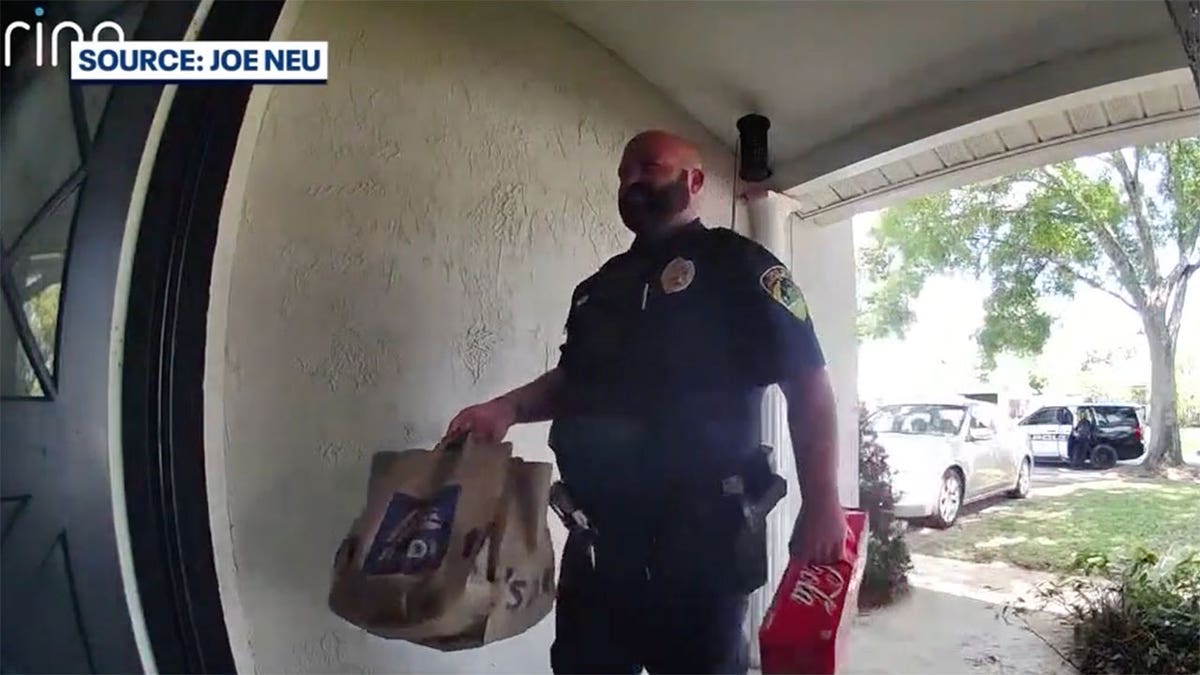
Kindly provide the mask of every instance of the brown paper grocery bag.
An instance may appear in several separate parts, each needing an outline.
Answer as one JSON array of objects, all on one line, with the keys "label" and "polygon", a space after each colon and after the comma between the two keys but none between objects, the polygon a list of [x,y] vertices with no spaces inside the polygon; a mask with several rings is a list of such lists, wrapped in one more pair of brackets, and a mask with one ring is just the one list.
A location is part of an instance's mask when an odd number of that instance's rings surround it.
[{"label": "brown paper grocery bag", "polygon": [[508,487],[502,500],[505,518],[498,547],[497,579],[503,590],[501,600],[493,607],[484,642],[491,642],[518,635],[540,622],[552,609],[555,596],[555,555],[547,519],[553,465],[543,462],[530,462],[514,457],[509,464]]},{"label": "brown paper grocery bag", "polygon": [[[554,595],[554,553],[546,518],[552,466],[511,457],[510,445],[484,446],[468,440],[473,452],[461,451],[455,471],[449,472],[443,467],[431,481],[445,489],[454,485],[440,477],[457,474],[464,492],[468,484],[487,483],[490,513],[459,508],[451,512],[436,498],[426,498],[417,519],[438,524],[450,522],[448,554],[442,559],[440,569],[455,567],[454,573],[412,573],[413,562],[380,567],[371,552],[399,549],[424,560],[431,541],[440,541],[433,534],[441,532],[431,523],[426,539],[396,534],[395,515],[378,516],[379,492],[385,492],[395,481],[376,481],[377,474],[391,475],[373,466],[370,502],[336,557],[330,606],[340,616],[379,636],[403,639],[446,651],[471,648],[520,634],[545,617],[552,607]],[[429,468],[411,459],[404,466],[419,472]],[[501,460],[477,464],[482,447],[487,458]],[[454,450],[441,446],[427,456]],[[358,546],[357,541],[371,541],[371,546]],[[394,561],[394,556],[384,554],[384,561]]]},{"label": "brown paper grocery bag", "polygon": [[405,628],[417,628],[431,620],[448,618],[447,610],[453,606],[463,627],[472,623],[470,615],[488,612],[490,597],[477,589],[471,598],[463,598],[478,557],[493,527],[506,481],[511,444],[484,444],[468,438],[456,442],[444,441],[431,451],[420,449],[378,453],[373,457],[367,504],[336,553],[329,605],[336,614],[369,631],[385,637],[403,637]]},{"label": "brown paper grocery bag", "polygon": [[468,582],[469,590],[488,582],[492,591],[489,611],[468,628],[457,635],[442,632],[443,637],[421,643],[445,650],[472,648],[521,634],[542,620],[552,609],[555,596],[555,557],[547,520],[549,491],[552,480],[551,464],[514,458],[509,461],[506,486],[502,496],[493,539],[489,540],[487,550],[480,554],[475,573]]}]

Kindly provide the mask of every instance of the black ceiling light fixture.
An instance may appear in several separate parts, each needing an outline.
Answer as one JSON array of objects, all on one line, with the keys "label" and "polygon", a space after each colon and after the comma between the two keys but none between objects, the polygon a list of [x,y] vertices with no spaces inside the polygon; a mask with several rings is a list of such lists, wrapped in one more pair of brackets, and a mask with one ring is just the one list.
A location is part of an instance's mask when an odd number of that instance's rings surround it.
[{"label": "black ceiling light fixture", "polygon": [[763,115],[752,113],[741,117],[736,124],[739,134],[740,163],[738,171],[739,178],[748,182],[761,182],[771,177],[772,173],[769,164],[768,139],[768,131],[770,127],[770,120]]}]

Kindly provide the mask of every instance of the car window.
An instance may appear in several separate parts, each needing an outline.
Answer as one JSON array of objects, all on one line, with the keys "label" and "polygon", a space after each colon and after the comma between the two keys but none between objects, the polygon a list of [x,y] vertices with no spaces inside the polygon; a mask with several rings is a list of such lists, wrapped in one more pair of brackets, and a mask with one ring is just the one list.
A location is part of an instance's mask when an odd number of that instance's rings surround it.
[{"label": "car window", "polygon": [[995,431],[996,427],[993,412],[991,409],[983,407],[976,407],[972,409],[971,420],[971,429],[987,429]]},{"label": "car window", "polygon": [[1138,418],[1135,409],[1131,407],[1113,406],[1097,406],[1092,408],[1096,422],[1098,427],[1134,427],[1138,426]]},{"label": "car window", "polygon": [[896,433],[920,435],[953,436],[958,434],[966,416],[966,408],[962,406],[933,404],[896,404],[882,407],[868,419],[868,428],[876,433]]},{"label": "car window", "polygon": [[1042,408],[1030,415],[1021,422],[1022,425],[1053,425],[1058,424],[1057,417],[1060,408],[1051,407]]}]

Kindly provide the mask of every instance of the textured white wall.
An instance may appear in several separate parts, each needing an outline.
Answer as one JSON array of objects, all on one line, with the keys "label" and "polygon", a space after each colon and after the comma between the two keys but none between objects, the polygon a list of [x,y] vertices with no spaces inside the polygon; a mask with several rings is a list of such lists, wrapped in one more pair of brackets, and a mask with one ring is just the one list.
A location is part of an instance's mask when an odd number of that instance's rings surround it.
[{"label": "textured white wall", "polygon": [[[615,211],[616,166],[623,143],[637,130],[662,125],[703,142],[710,176],[706,221],[723,226],[729,215],[730,154],[636,74],[563,21],[529,4],[338,3],[304,3],[291,38],[330,40],[332,62],[328,86],[273,88],[253,153],[240,149],[236,163],[249,162],[242,206],[232,208],[237,240],[220,247],[231,264],[224,363],[208,405],[223,405],[224,427],[208,434],[225,440],[225,474],[209,477],[227,490],[237,584],[255,668],[260,672],[547,672],[552,625],[548,620],[520,638],[452,656],[368,636],[331,615],[325,603],[333,552],[364,499],[369,457],[374,451],[432,444],[456,409],[520,384],[555,364],[571,288],[630,241]],[[512,437],[522,455],[549,460],[544,425],[519,430]]]}]

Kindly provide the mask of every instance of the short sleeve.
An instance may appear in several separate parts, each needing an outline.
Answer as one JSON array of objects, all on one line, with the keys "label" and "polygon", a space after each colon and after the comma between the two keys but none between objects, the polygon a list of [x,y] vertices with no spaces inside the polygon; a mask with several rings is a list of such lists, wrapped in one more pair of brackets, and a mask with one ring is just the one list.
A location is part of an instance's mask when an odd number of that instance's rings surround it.
[{"label": "short sleeve", "polygon": [[742,351],[740,362],[747,368],[752,379],[759,384],[772,384],[784,381],[811,369],[824,367],[825,361],[804,296],[794,281],[788,268],[766,249],[746,239],[734,270],[736,278],[732,280],[736,322],[734,328],[739,334],[736,343]]},{"label": "short sleeve", "polygon": [[563,341],[559,349],[560,353],[557,367],[569,376],[578,369],[579,340],[578,331],[574,321],[576,309],[587,300],[587,294],[585,288],[588,282],[586,281],[577,286],[572,295],[563,331]]}]

